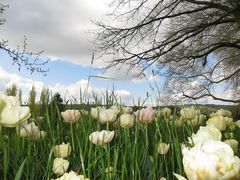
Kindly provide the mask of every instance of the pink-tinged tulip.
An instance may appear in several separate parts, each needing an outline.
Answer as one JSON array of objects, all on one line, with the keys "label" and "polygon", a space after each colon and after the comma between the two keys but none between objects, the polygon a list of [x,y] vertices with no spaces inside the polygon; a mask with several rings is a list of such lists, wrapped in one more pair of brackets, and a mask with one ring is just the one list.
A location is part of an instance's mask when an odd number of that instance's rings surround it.
[{"label": "pink-tinged tulip", "polygon": [[135,112],[136,118],[139,122],[144,123],[148,123],[152,121],[154,119],[156,111],[151,107],[150,106],[146,108],[142,108],[142,109]]},{"label": "pink-tinged tulip", "polygon": [[64,122],[71,123],[77,122],[80,118],[80,111],[78,110],[67,110],[63,112],[61,112],[61,114],[64,120]]},{"label": "pink-tinged tulip", "polygon": [[101,110],[100,111],[99,116],[99,120],[101,124],[110,123],[115,121],[117,117],[117,114],[115,110],[109,109],[103,109]]},{"label": "pink-tinged tulip", "polygon": [[113,132],[115,131],[109,131],[103,130],[99,132],[99,131],[94,132],[90,134],[89,139],[93,144],[99,145],[103,145],[109,143],[113,138],[115,133]]}]

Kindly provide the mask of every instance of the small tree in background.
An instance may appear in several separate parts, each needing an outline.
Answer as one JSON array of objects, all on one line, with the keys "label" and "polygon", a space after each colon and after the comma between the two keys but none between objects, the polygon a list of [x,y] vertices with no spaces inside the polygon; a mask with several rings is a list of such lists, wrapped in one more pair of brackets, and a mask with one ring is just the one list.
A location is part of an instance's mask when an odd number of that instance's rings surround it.
[{"label": "small tree in background", "polygon": [[[94,44],[99,53],[105,57],[100,57],[109,63],[109,67],[127,65],[131,71],[133,67],[140,69],[144,73],[146,69],[155,65],[159,69],[153,73],[161,75],[167,78],[165,85],[170,94],[181,94],[185,97],[193,99],[200,99],[206,97],[210,97],[216,100],[238,103],[240,102],[240,7],[240,0],[139,0],[112,0],[113,12],[108,15],[111,17],[104,22],[96,22],[99,28]],[[233,97],[226,97],[219,95],[215,89],[225,87]]]},{"label": "small tree in background", "polygon": [[46,89],[44,86],[41,92],[39,106],[40,104],[40,111],[42,115],[44,114],[45,110],[46,110],[48,105],[50,101],[50,92],[48,88]]},{"label": "small tree in background", "polygon": [[6,95],[11,96],[16,96],[17,94],[17,88],[16,84],[14,84],[10,85],[10,86],[6,88],[5,93]]},{"label": "small tree in background", "polygon": [[29,93],[28,101],[28,105],[30,109],[31,113],[36,115],[36,90],[34,86],[35,85],[33,85],[30,92]]},{"label": "small tree in background", "polygon": [[20,103],[21,105],[22,103],[22,90],[20,88],[18,91],[18,95]]}]

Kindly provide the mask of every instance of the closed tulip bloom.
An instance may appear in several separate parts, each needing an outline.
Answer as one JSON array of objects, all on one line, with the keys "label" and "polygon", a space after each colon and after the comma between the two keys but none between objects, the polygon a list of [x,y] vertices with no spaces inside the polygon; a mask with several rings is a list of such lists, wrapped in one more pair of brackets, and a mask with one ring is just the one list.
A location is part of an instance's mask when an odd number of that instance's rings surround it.
[{"label": "closed tulip bloom", "polygon": [[122,114],[120,117],[120,126],[124,128],[129,128],[133,126],[134,124],[134,116],[130,114]]},{"label": "closed tulip bloom", "polygon": [[232,115],[231,111],[226,110],[222,109],[221,109],[217,111],[217,115],[220,116],[231,117]]},{"label": "closed tulip bloom", "polygon": [[4,94],[0,95],[0,125],[7,127],[15,127],[19,125],[21,123],[28,119],[31,115],[29,107],[22,107],[20,104],[19,98],[14,96],[8,96]]},{"label": "closed tulip bloom", "polygon": [[111,109],[102,109],[104,110],[100,110],[99,116],[99,120],[101,124],[110,123],[115,121],[117,117],[116,111]]},{"label": "closed tulip bloom", "polygon": [[235,121],[235,125],[239,128],[240,128],[240,120],[236,120],[238,121]]},{"label": "closed tulip bloom", "polygon": [[228,139],[224,141],[226,144],[230,145],[234,152],[235,153],[237,153],[238,149],[239,142],[237,140],[233,139]]},{"label": "closed tulip bloom", "polygon": [[63,112],[61,112],[61,114],[64,120],[64,122],[71,123],[77,122],[80,118],[80,111],[78,110],[67,110]]},{"label": "closed tulip bloom", "polygon": [[171,115],[171,109],[166,107],[164,107],[161,111],[163,115],[167,118],[169,118]]},{"label": "closed tulip bloom", "polygon": [[148,123],[152,121],[155,117],[156,112],[152,107],[148,106],[147,108],[142,108],[142,109],[135,112],[136,117],[139,122],[144,123]]},{"label": "closed tulip bloom", "polygon": [[99,117],[99,112],[97,107],[95,108],[91,108],[91,112],[90,113],[92,118],[94,119],[98,119]]},{"label": "closed tulip bloom", "polygon": [[180,114],[183,121],[188,120],[194,119],[197,115],[200,115],[200,111],[196,109],[192,106],[190,107],[183,108],[180,110]]},{"label": "closed tulip bloom", "polygon": [[214,126],[205,126],[207,127],[200,126],[200,127],[196,134],[193,134],[191,138],[188,138],[190,144],[193,140],[193,142],[196,146],[196,144],[201,144],[208,140],[212,139],[213,140],[221,140],[222,136],[220,131]]},{"label": "closed tulip bloom", "polygon": [[224,131],[226,129],[227,125],[224,117],[222,116],[214,116],[214,117],[207,119],[209,120],[205,123],[208,125],[212,125],[214,126],[221,131]]},{"label": "closed tulip bloom", "polygon": [[53,166],[52,171],[53,169],[54,174],[61,175],[62,175],[68,170],[69,166],[69,161],[62,158],[55,158],[53,162]]},{"label": "closed tulip bloom", "polygon": [[208,140],[201,144],[199,144],[191,148],[185,147],[182,148],[183,160],[183,164],[184,170],[186,175],[189,180],[209,180],[240,179],[240,159],[234,155],[232,148],[224,142],[212,140]]},{"label": "closed tulip bloom", "polygon": [[114,110],[115,114],[121,113],[120,112],[120,107],[116,105],[112,106],[111,105],[110,109]]},{"label": "closed tulip bloom", "polygon": [[162,155],[164,155],[168,153],[170,146],[170,144],[163,143],[159,143],[158,149],[158,153]]},{"label": "closed tulip bloom", "polygon": [[99,131],[94,132],[90,134],[89,139],[93,144],[99,145],[103,145],[109,143],[113,138],[115,133],[113,132],[115,131],[109,131],[103,130],[99,132]]},{"label": "closed tulip bloom", "polygon": [[44,139],[46,135],[46,132],[45,131],[41,131],[38,126],[36,126],[34,122],[29,123],[25,122],[20,125],[20,126],[16,128],[17,134],[18,134],[22,137],[24,138],[28,138],[34,140]]},{"label": "closed tulip bloom", "polygon": [[65,158],[69,156],[71,152],[71,148],[70,143],[65,144],[64,141],[62,144],[58,145],[57,144],[54,148],[54,153],[55,157],[58,157]]},{"label": "closed tulip bloom", "polygon": [[237,125],[234,123],[236,122],[232,122],[228,124],[227,127],[232,131],[234,131],[236,129]]}]

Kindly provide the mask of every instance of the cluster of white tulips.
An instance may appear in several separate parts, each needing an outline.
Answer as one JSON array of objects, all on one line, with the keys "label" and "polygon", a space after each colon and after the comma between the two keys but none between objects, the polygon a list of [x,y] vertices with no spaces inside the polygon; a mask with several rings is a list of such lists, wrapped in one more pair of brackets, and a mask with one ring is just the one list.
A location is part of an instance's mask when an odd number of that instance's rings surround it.
[{"label": "cluster of white tulips", "polygon": [[[189,147],[185,145],[182,145],[183,162],[184,170],[186,175],[189,180],[207,179],[211,180],[226,179],[240,179],[240,158],[234,155],[234,151],[236,151],[236,147],[239,145],[235,142],[229,141],[221,141],[222,135],[216,124],[209,124],[206,126],[201,126],[196,134],[193,134],[189,139],[189,143],[194,146]],[[180,180],[184,180],[185,178],[177,174],[174,175]]]},{"label": "cluster of white tulips", "polygon": [[[221,109],[216,112],[209,115],[209,118],[194,107],[185,107],[181,109],[178,118],[173,118],[171,109],[166,107],[158,111],[151,107],[141,108],[133,113],[132,107],[117,106],[113,106],[109,108],[97,106],[99,107],[91,108],[90,113],[84,110],[69,109],[61,113],[63,122],[71,124],[76,123],[84,118],[83,114],[90,114],[94,122],[99,121],[100,124],[97,130],[87,134],[88,139],[92,144],[104,147],[116,137],[116,128],[119,127],[127,129],[133,128],[137,124],[141,128],[161,117],[163,117],[170,125],[173,124],[177,127],[181,127],[183,123],[199,129],[188,138],[187,143],[181,145],[181,150],[183,157],[182,162],[186,178],[177,174],[173,174],[180,180],[186,179],[193,180],[198,180],[203,179],[208,180],[240,179],[240,159],[236,155],[239,150],[239,144],[237,139],[234,139],[234,130],[240,127],[240,120],[236,121],[233,120],[231,112],[226,110]],[[36,120],[30,118],[31,114],[28,106],[21,106],[18,97],[3,95],[0,95],[0,126],[12,128],[15,127],[18,136],[32,140],[40,140],[46,137],[47,133],[39,128],[36,124],[42,122],[44,118],[38,116]],[[73,152],[70,143],[64,143],[56,145],[52,148],[51,152],[53,152],[54,157],[52,169],[58,180],[68,180],[72,179],[81,180],[88,180],[84,175],[80,175],[70,169],[69,155]],[[157,152],[162,156],[166,155],[169,151],[171,144],[160,142],[157,147]],[[105,170],[110,178],[114,168],[109,165]],[[98,129],[106,126],[106,129]]]},{"label": "cluster of white tulips", "polygon": [[43,139],[45,138],[47,134],[45,131],[41,131],[37,125],[33,122],[29,122],[29,124],[27,120],[30,118],[31,115],[29,107],[25,106],[26,107],[21,106],[20,103],[19,98],[14,96],[8,96],[4,94],[0,95],[0,114],[1,112],[0,119],[0,125],[5,127],[9,127],[11,128],[16,127],[17,134],[22,137],[24,138],[28,138],[32,140],[36,140]]},{"label": "cluster of white tulips", "polygon": [[64,141],[62,144],[58,145],[56,145],[53,149],[54,154],[55,158],[53,162],[53,166],[52,169],[55,175],[56,174],[58,176],[62,176],[56,179],[59,180],[69,180],[73,179],[78,180],[88,180],[88,178],[85,178],[84,175],[79,175],[73,171],[70,171],[68,174],[67,171],[69,167],[70,163],[66,158],[68,158],[69,155],[70,157],[71,152],[71,148],[70,143],[65,144]]}]

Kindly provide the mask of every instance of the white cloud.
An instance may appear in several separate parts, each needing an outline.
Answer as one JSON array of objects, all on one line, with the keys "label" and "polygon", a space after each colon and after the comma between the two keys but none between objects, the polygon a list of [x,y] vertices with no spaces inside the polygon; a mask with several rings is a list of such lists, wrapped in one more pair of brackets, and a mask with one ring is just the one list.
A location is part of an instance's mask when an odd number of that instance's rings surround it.
[{"label": "white cloud", "polygon": [[[23,100],[26,101],[28,96],[28,94],[34,84],[37,94],[37,99],[39,99],[40,94],[43,87],[48,87],[51,91],[53,95],[57,92],[61,94],[65,101],[75,98],[78,103],[80,100],[80,91],[82,94],[87,92],[87,98],[91,98],[89,99],[92,100],[92,92],[100,98],[102,95],[106,93],[106,88],[96,87],[92,84],[88,84],[88,81],[83,79],[71,84],[65,84],[57,83],[53,85],[47,85],[40,81],[36,81],[26,78],[20,76],[16,74],[11,74],[7,72],[1,67],[0,68],[0,92],[4,92],[6,88],[12,84],[16,84],[18,88],[22,90],[23,92]],[[121,98],[122,102],[123,102],[131,96],[131,92],[121,89],[123,90],[116,90],[116,94],[119,99]]]},{"label": "white cloud", "polygon": [[141,75],[141,68],[137,67],[129,67],[129,65],[123,64],[124,65],[119,65],[106,70],[103,74],[99,74],[99,76],[101,76],[109,78],[114,80],[125,81],[132,81],[134,83],[139,83],[143,82],[143,81],[145,77],[142,73]]},{"label": "white cloud", "polygon": [[88,38],[92,35],[86,32],[95,28],[90,19],[102,19],[107,11],[107,4],[109,0],[65,0],[58,1],[54,0],[53,1],[45,0],[23,0],[19,1],[5,1],[9,4],[9,8],[5,10],[3,15],[7,21],[4,25],[2,25],[0,30],[1,38],[9,40],[9,44],[13,47],[21,45],[25,34],[28,39],[28,48],[33,51],[38,51],[45,50],[45,56],[63,60],[66,60],[83,65],[90,65],[92,50],[92,45],[88,42]]}]

